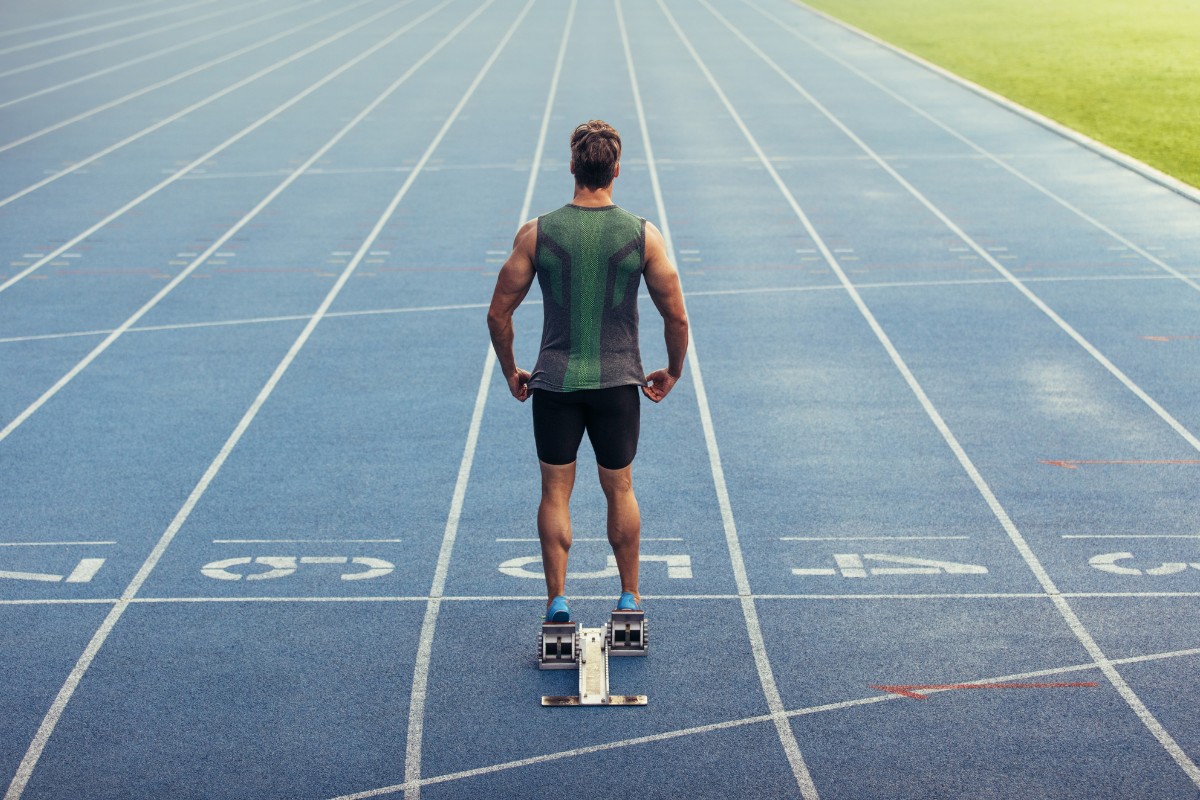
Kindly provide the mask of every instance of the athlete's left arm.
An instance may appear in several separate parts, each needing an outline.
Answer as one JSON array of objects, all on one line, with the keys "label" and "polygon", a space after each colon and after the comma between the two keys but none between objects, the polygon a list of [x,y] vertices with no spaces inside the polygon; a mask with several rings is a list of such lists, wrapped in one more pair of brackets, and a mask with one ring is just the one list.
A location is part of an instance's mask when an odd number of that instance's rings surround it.
[{"label": "athlete's left arm", "polygon": [[523,402],[528,398],[530,373],[517,367],[513,348],[514,334],[512,318],[515,311],[530,289],[535,276],[534,261],[537,232],[537,219],[522,224],[514,240],[513,251],[500,270],[487,318],[492,344],[501,368],[513,396]]},{"label": "athlete's left arm", "polygon": [[678,271],[668,257],[664,237],[654,225],[646,222],[644,281],[651,298],[664,321],[664,335],[668,358],[668,367],[648,374],[642,390],[644,395],[656,403],[661,401],[670,391],[681,376],[688,345],[689,327]]}]

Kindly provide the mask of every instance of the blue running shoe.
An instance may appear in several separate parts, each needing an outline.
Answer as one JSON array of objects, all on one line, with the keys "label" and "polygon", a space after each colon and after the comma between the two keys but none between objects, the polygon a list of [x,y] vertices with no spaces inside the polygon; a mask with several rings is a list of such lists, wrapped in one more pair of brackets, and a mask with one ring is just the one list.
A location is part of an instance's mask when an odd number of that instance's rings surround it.
[{"label": "blue running shoe", "polygon": [[570,610],[564,596],[555,596],[546,611],[545,622],[562,623],[570,622]]},{"label": "blue running shoe", "polygon": [[642,610],[635,596],[632,592],[623,592],[619,598],[616,611],[638,611]]}]

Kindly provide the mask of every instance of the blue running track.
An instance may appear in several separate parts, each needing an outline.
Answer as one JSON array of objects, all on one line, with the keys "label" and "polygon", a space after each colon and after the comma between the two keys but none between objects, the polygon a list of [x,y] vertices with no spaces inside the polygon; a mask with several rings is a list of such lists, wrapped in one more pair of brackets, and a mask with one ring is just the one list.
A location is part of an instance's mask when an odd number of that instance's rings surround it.
[{"label": "blue running track", "polygon": [[[867,800],[1200,798],[1200,497],[1200,205],[1191,198],[828,18],[786,0],[251,0],[52,0],[4,4],[0,14],[0,781],[5,800],[187,798],[782,798]],[[568,131],[589,117],[609,120],[625,137],[616,201],[660,226],[681,273],[694,336],[684,380],[661,406],[646,404],[635,480],[643,515],[643,590],[653,634],[650,657],[613,662],[613,691],[649,695],[646,708],[541,708],[541,694],[573,694],[575,672],[539,672],[533,657],[543,598],[534,516],[539,488],[528,407],[511,400],[490,351],[483,314],[518,223],[569,200]],[[569,597],[578,620],[600,625],[619,592],[604,535],[604,501],[589,468],[577,488]],[[533,364],[542,319],[536,290],[517,314],[518,363]],[[642,339],[648,369],[666,363],[657,313],[645,302]]]}]

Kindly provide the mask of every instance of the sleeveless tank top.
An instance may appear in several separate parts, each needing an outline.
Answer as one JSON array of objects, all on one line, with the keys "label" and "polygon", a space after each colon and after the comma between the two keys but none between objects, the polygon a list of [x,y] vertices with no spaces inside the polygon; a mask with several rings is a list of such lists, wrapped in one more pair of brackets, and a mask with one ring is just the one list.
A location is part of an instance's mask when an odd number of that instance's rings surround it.
[{"label": "sleeveless tank top", "polygon": [[645,221],[614,205],[601,208],[587,208],[570,204],[538,218],[534,267],[543,296],[544,326],[540,352],[528,386],[555,391],[575,391],[644,383],[638,336],[637,296],[644,266]]}]

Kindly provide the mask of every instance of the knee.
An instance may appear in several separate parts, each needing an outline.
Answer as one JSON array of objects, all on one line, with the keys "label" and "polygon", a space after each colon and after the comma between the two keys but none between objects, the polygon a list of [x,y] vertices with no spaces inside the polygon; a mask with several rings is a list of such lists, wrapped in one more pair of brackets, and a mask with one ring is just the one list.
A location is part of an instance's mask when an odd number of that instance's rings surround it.
[{"label": "knee", "polygon": [[541,497],[543,505],[558,506],[565,506],[569,504],[572,493],[572,489],[561,485],[547,484],[543,484],[541,491]]},{"label": "knee", "polygon": [[572,493],[575,477],[575,462],[564,465],[552,465],[542,462],[540,466],[541,476],[541,491],[543,500],[554,502],[568,502]]},{"label": "knee", "polygon": [[601,487],[607,499],[611,501],[622,499],[633,494],[631,471],[627,468],[622,470],[613,471],[600,468],[600,481]]}]

